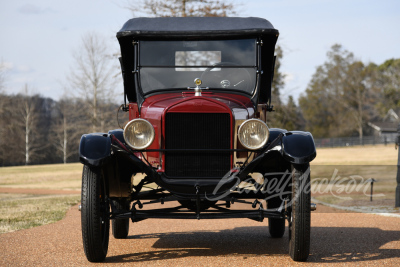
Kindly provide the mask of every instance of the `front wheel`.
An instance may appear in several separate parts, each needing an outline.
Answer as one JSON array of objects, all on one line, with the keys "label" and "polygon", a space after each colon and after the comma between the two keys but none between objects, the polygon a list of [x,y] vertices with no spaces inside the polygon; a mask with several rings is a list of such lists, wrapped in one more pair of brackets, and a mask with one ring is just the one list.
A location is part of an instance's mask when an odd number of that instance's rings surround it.
[{"label": "front wheel", "polygon": [[289,254],[294,261],[306,261],[308,257],[310,248],[310,224],[311,218],[310,214],[311,212],[310,208],[311,202],[310,197],[310,172],[309,164],[303,165],[292,165],[292,187],[291,210],[289,218]]},{"label": "front wheel", "polygon": [[[112,222],[112,231],[114,238],[119,239],[123,239],[127,237],[129,232],[129,221],[128,217],[123,219],[114,219]],[[122,210],[126,211],[129,210],[129,203],[117,202],[119,201],[115,201],[113,202],[117,210]]]},{"label": "front wheel", "polygon": [[109,226],[110,222],[109,217],[109,204],[107,199],[105,183],[103,175],[100,169],[96,168],[92,168],[86,165],[83,167],[82,182],[81,202],[82,201],[81,215],[82,235],[84,251],[87,258],[90,262],[99,262],[104,260],[107,254],[109,239]]},{"label": "front wheel", "polygon": [[[284,235],[285,231],[285,219],[269,218],[268,219],[269,232],[272,238],[280,238]],[[274,199],[270,199],[267,203],[267,206],[268,210],[275,210],[279,208],[282,202],[283,201],[278,198],[272,198]]]}]

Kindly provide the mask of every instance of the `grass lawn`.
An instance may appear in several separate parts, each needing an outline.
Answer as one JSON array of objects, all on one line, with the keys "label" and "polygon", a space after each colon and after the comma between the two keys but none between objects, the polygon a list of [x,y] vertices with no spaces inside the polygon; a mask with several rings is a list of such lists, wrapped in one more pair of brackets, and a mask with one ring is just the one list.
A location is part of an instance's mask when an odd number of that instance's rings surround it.
[{"label": "grass lawn", "polygon": [[0,168],[0,187],[17,188],[40,189],[63,190],[80,190],[81,186],[82,164],[78,163],[71,164],[63,164],[41,165],[28,166],[6,167]]},{"label": "grass lawn", "polygon": [[[325,148],[317,149],[317,157],[311,164],[312,190],[312,194],[316,199],[324,202],[346,206],[372,206],[379,205],[383,207],[394,207],[395,201],[395,195],[398,153],[393,144],[386,146],[382,145],[333,148]],[[376,180],[373,186],[373,202],[370,201],[371,178]]]},{"label": "grass lawn", "polygon": [[397,165],[398,154],[398,150],[396,150],[394,144],[387,144],[389,145],[363,146],[346,147],[332,148],[317,148],[317,156],[315,160],[310,164],[315,165]]},{"label": "grass lawn", "polygon": [[28,166],[6,167],[0,168],[0,187],[4,189],[11,188],[23,189],[56,190],[62,194],[54,195],[20,194],[8,193],[0,193],[0,233],[4,233],[33,227],[55,222],[60,220],[64,217],[67,210],[72,206],[80,202],[80,194],[68,195],[63,195],[61,191],[72,190],[80,190],[81,186],[82,164],[78,163],[72,164],[64,164],[42,165]]},{"label": "grass lawn", "polygon": [[44,195],[10,194],[0,194],[0,234],[3,233],[11,232],[22,229],[26,229],[59,221],[64,217],[67,210],[72,206],[80,202],[80,195],[70,195],[66,196],[54,195]]}]

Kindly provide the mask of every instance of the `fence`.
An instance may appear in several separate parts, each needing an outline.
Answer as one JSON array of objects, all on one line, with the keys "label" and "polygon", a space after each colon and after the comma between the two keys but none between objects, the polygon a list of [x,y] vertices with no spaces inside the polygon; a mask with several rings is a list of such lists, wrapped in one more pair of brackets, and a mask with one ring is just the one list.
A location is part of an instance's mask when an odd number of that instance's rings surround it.
[{"label": "fence", "polygon": [[386,145],[389,144],[393,144],[395,143],[395,139],[390,136],[368,136],[364,137],[361,139],[358,137],[354,137],[332,138],[318,138],[314,139],[314,140],[316,147],[341,147],[350,146],[371,145],[375,145],[382,144]]}]

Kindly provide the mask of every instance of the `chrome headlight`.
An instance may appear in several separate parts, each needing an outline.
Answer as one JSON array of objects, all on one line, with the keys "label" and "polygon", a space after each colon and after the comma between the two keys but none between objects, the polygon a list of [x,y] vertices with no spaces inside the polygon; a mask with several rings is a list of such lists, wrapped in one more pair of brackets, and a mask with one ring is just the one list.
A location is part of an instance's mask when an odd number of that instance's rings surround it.
[{"label": "chrome headlight", "polygon": [[124,129],[123,135],[125,140],[128,145],[134,149],[141,150],[146,148],[151,145],[154,139],[155,135],[155,131],[151,123],[146,120],[142,119],[134,119],[127,124]]},{"label": "chrome headlight", "polygon": [[251,150],[256,150],[264,146],[268,140],[269,134],[269,130],[267,125],[262,121],[258,119],[249,119],[242,123],[238,131],[238,136],[239,140],[244,147]]}]

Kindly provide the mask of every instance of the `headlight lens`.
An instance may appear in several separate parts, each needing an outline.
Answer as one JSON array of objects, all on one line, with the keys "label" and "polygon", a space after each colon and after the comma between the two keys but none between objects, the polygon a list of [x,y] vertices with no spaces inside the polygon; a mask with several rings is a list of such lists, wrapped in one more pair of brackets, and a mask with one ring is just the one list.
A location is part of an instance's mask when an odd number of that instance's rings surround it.
[{"label": "headlight lens", "polygon": [[124,138],[127,144],[131,147],[138,150],[144,149],[151,145],[154,139],[155,135],[155,131],[151,123],[146,120],[142,119],[134,119],[127,124],[124,129]]},{"label": "headlight lens", "polygon": [[238,135],[239,140],[244,147],[251,150],[256,150],[264,146],[268,140],[269,134],[269,130],[267,125],[262,121],[258,119],[249,119],[242,123],[239,128]]}]

